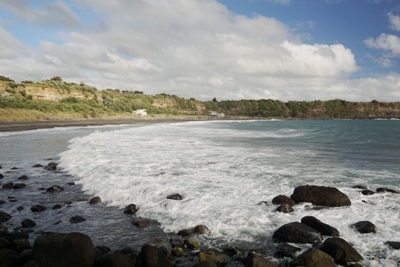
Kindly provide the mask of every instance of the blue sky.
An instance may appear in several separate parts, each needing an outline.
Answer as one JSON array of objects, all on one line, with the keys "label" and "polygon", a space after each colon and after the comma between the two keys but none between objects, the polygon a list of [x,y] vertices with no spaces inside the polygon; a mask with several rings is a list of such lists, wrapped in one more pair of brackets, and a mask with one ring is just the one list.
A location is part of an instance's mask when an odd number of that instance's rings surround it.
[{"label": "blue sky", "polygon": [[117,88],[124,90],[140,90],[147,94],[167,93],[189,98],[208,100],[215,97],[219,100],[236,99],[320,100],[343,99],[350,101],[400,101],[400,2],[396,0],[173,0],[166,1],[148,0],[35,0],[0,0],[0,74],[18,80],[41,80],[59,76],[70,82],[85,82],[100,89]]}]

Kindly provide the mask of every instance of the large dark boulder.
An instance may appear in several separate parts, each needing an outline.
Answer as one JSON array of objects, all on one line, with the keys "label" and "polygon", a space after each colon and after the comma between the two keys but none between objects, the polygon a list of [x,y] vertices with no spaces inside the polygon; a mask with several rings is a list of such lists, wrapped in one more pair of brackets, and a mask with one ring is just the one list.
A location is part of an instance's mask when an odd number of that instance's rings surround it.
[{"label": "large dark boulder", "polygon": [[211,232],[208,227],[207,227],[203,225],[199,225],[195,226],[195,227],[193,231],[193,233],[200,235],[210,235],[211,233]]},{"label": "large dark boulder", "polygon": [[359,233],[376,233],[376,227],[372,222],[368,221],[361,221],[352,225],[352,227],[356,229]]},{"label": "large dark boulder", "polygon": [[346,195],[337,189],[338,188],[319,186],[308,185],[304,186],[300,186],[295,189],[291,197],[296,203],[305,202],[309,202],[315,205],[334,207],[347,206],[351,205],[351,202],[347,195]]},{"label": "large dark boulder", "polygon": [[58,185],[54,185],[46,189],[47,192],[51,192],[52,193],[56,192],[60,192],[64,190],[64,188]]},{"label": "large dark boulder", "polygon": [[0,211],[0,223],[6,222],[7,221],[13,217],[9,214],[2,211]]},{"label": "large dark boulder", "polygon": [[141,259],[141,266],[144,267],[161,267],[159,266],[168,267],[173,267],[172,263],[169,259],[167,255],[160,251],[155,247],[151,245],[147,244],[145,244],[142,248],[140,255]]},{"label": "large dark boulder", "polygon": [[29,219],[25,219],[21,222],[22,228],[31,228],[35,226],[36,224],[33,220]]},{"label": "large dark boulder", "polygon": [[323,243],[319,249],[333,257],[336,263],[346,266],[347,262],[357,262],[362,260],[363,258],[348,242],[341,238],[327,238]]},{"label": "large dark boulder", "polygon": [[322,222],[316,218],[312,216],[306,216],[301,219],[301,223],[305,224],[318,231],[321,235],[326,236],[339,237],[339,231],[335,228],[329,225]]},{"label": "large dark boulder", "polygon": [[33,248],[33,256],[38,266],[45,267],[51,267],[55,266],[60,267],[91,267],[94,265],[95,257],[95,250],[91,238],[84,234],[75,232],[73,233],[47,233],[37,238],[34,243]]},{"label": "large dark boulder", "polygon": [[317,243],[322,241],[320,234],[314,229],[304,224],[297,222],[293,222],[284,225],[279,228],[274,232],[273,237],[274,241],[280,242],[299,243]]},{"label": "large dark boulder", "polygon": [[334,260],[331,256],[320,250],[319,249],[311,248],[300,255],[290,263],[290,267],[300,266],[315,267],[336,267],[335,261]]},{"label": "large dark boulder", "polygon": [[389,241],[385,242],[385,244],[394,249],[399,250],[400,250],[400,242],[394,241]]}]

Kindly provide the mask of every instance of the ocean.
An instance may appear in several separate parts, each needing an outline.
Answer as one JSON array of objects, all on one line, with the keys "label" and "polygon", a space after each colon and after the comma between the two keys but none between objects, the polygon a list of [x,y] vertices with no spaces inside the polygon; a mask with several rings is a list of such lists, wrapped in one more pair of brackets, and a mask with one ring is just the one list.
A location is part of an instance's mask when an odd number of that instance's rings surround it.
[{"label": "ocean", "polygon": [[[5,171],[15,166],[34,178],[27,186],[58,183],[67,188],[69,193],[54,199],[54,203],[74,198],[77,202],[66,204],[73,207],[53,215],[50,211],[42,217],[37,215],[36,220],[42,221],[40,230],[65,231],[76,230],[89,232],[96,242],[105,242],[114,246],[130,243],[137,246],[164,232],[174,232],[203,223],[211,230],[211,235],[201,241],[208,245],[219,247],[233,244],[245,248],[271,247],[273,231],[284,224],[300,220],[305,216],[313,216],[339,230],[341,237],[350,242],[364,258],[364,266],[397,266],[400,262],[400,251],[387,247],[386,241],[400,241],[400,194],[382,193],[366,196],[353,186],[362,184],[372,191],[383,186],[400,192],[400,120],[255,120],[251,121],[206,121],[91,127],[70,127],[10,133],[0,133],[0,171],[5,177],[3,184],[7,181]],[[315,185],[336,187],[351,198],[352,206],[318,209],[307,203],[295,205],[292,213],[275,212],[276,208],[270,201],[277,195],[291,195],[295,187],[302,185]],[[132,202],[140,207],[137,216],[154,220],[153,228],[137,237],[132,237],[132,227],[121,213],[121,209]],[[355,222],[369,220],[376,225],[377,232],[373,234],[360,234],[351,227]],[[60,172],[52,174],[43,170],[32,169],[33,164],[52,161],[59,163]],[[89,218],[85,223],[78,226],[63,221],[61,216],[72,215],[78,212]],[[86,200],[95,195],[101,197],[104,204],[100,207],[88,207]],[[27,196],[22,193],[17,193],[22,203],[30,198],[41,200],[43,193],[33,193]],[[166,197],[177,192],[184,197],[181,201],[170,200]],[[26,216],[15,211],[11,224]],[[17,203],[2,204],[0,209],[15,208]],[[9,173],[14,178],[22,173],[17,171]],[[73,181],[75,185],[70,188],[64,183]],[[300,245],[305,250],[312,245]]]}]

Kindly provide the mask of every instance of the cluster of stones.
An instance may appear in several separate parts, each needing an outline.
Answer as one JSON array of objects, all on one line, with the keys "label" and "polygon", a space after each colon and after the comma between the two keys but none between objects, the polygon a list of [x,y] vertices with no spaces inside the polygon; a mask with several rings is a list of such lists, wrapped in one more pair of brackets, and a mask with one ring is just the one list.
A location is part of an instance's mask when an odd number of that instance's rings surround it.
[{"label": "cluster of stones", "polygon": [[[363,258],[347,241],[340,237],[339,231],[335,228],[322,222],[316,218],[311,216],[302,217],[301,222],[292,222],[279,227],[273,234],[272,238],[276,245],[275,251],[266,253],[262,250],[245,251],[236,247],[228,247],[222,250],[213,248],[203,247],[198,242],[198,235],[207,236],[212,233],[205,225],[198,225],[192,228],[180,230],[177,234],[171,233],[169,244],[153,242],[146,244],[136,251],[129,247],[113,251],[105,246],[94,246],[91,238],[83,233],[74,232],[70,233],[44,233],[35,240],[33,244],[29,244],[29,234],[24,229],[35,227],[36,223],[30,219],[26,219],[21,222],[21,228],[16,231],[10,231],[2,225],[13,217],[9,214],[0,210],[0,266],[44,266],[112,267],[116,266],[151,267],[218,267],[222,266],[229,267],[320,266],[361,266],[359,263]],[[296,187],[291,197],[281,195],[274,198],[271,203],[278,205],[277,212],[293,212],[293,206],[301,202],[305,202],[320,206],[331,207],[350,206],[351,202],[347,196],[336,188],[309,185]],[[128,216],[134,218],[132,224],[140,228],[144,228],[150,225],[150,220],[136,218],[135,215],[139,209],[138,205],[130,204],[122,211]],[[368,221],[360,221],[350,226],[361,233],[373,233],[377,231],[375,225]],[[55,185],[43,190],[52,193],[64,191],[61,186]],[[47,208],[42,205],[32,205],[31,212],[41,212]],[[18,190],[24,187],[6,184],[1,187],[5,190]],[[183,200],[183,196],[179,194],[171,194],[166,199],[177,201]],[[312,248],[301,253],[302,249],[293,244],[312,244]],[[389,241],[385,244],[394,249],[400,249],[400,242]],[[72,223],[79,223],[86,220],[80,216],[74,216],[68,220]],[[50,171],[57,170],[57,163],[52,163],[47,166],[38,166]],[[89,204],[94,205],[101,203],[100,197],[96,196],[89,200]],[[398,193],[389,189],[381,188],[377,192]],[[363,194],[368,189],[357,186]],[[29,179],[25,175],[18,180]],[[0,173],[0,179],[4,177]]]}]

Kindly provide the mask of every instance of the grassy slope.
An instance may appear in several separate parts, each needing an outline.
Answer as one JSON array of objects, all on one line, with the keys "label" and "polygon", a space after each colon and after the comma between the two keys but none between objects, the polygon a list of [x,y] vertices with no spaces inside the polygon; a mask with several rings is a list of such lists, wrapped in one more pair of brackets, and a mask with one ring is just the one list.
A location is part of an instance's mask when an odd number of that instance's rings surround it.
[{"label": "grassy slope", "polygon": [[376,101],[368,102],[349,102],[341,100],[321,101],[290,101],[286,103],[275,100],[269,100],[211,101],[202,102],[194,99],[184,99],[174,95],[161,94],[153,96],[144,94],[140,92],[131,92],[116,90],[99,90],[85,84],[67,83],[56,77],[46,81],[16,83],[11,80],[4,80],[4,76],[0,76],[0,121],[54,120],[64,120],[69,119],[92,118],[131,117],[134,110],[144,108],[151,115],[186,116],[204,116],[210,111],[217,111],[229,116],[242,116],[272,118],[321,118],[325,119],[334,118],[358,118],[393,117],[400,118],[400,102],[384,103]]}]

